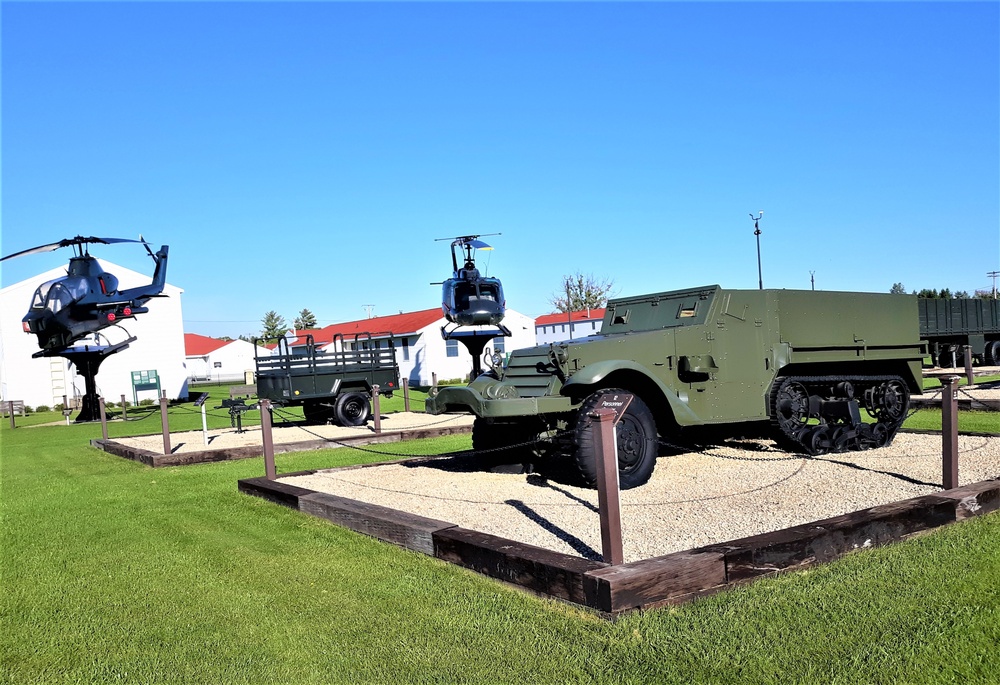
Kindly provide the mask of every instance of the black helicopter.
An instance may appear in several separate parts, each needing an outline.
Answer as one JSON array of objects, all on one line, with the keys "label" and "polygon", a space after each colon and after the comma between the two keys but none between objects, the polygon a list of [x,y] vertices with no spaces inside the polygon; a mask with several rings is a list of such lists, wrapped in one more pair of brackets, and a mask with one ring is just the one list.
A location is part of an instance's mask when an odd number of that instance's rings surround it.
[{"label": "black helicopter", "polygon": [[[453,264],[453,276],[442,283],[442,310],[447,320],[460,326],[499,325],[505,314],[505,300],[500,280],[492,277],[482,276],[476,267],[473,254],[476,249],[487,250],[494,248],[479,239],[479,234],[452,238],[451,248]],[[459,268],[458,251],[464,251],[464,264]]]},{"label": "black helicopter", "polygon": [[[163,246],[154,254],[144,239],[103,238],[78,236],[25,250],[3,257],[0,261],[30,254],[40,253],[70,246],[74,248],[74,255],[70,260],[66,276],[43,283],[35,292],[28,312],[22,319],[23,331],[37,335],[41,351],[34,356],[57,356],[77,341],[110,326],[117,325],[120,320],[148,312],[147,301],[161,294],[165,285],[168,246]],[[100,263],[89,254],[89,244],[109,244],[126,242],[141,243],[154,261],[155,268],[151,284],[119,290],[117,278],[104,270]]]}]

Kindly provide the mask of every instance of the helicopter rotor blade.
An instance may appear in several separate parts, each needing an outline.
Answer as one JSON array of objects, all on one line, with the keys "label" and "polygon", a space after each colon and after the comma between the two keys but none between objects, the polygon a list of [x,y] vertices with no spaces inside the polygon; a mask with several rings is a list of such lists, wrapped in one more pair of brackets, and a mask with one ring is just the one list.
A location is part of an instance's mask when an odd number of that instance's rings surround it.
[{"label": "helicopter rotor blade", "polygon": [[61,241],[55,243],[39,246],[20,251],[0,258],[0,261],[31,254],[36,254],[55,250],[64,246]]},{"label": "helicopter rotor blade", "polygon": [[483,241],[477,240],[471,240],[465,244],[477,249],[488,250],[494,249],[493,247]]},{"label": "helicopter rotor blade", "polygon": [[131,243],[140,242],[145,244],[144,240],[140,240],[120,238],[109,238],[76,236],[73,238],[67,238],[56,242],[34,247],[11,254],[0,258],[1,261],[31,254],[37,254],[52,251],[63,247],[96,243],[105,244],[133,242]]}]

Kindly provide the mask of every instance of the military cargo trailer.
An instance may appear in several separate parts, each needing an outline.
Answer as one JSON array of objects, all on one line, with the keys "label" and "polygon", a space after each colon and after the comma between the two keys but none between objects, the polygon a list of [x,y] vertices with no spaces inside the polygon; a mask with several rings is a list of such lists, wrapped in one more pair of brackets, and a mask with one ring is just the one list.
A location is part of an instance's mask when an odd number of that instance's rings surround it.
[{"label": "military cargo trailer", "polygon": [[597,471],[586,418],[604,392],[615,389],[636,395],[617,429],[620,480],[623,488],[638,486],[649,479],[662,442],[674,440],[687,427],[760,422],[785,449],[815,454],[883,446],[891,442],[906,413],[910,393],[920,393],[923,346],[918,336],[916,297],[859,293],[773,290],[726,290],[716,285],[609,301],[600,333],[587,338],[514,351],[498,379],[483,375],[465,388],[444,388],[426,402],[428,413],[470,412],[476,415],[472,442],[477,450],[504,448],[509,461],[533,465],[571,460],[586,483],[593,484]]},{"label": "military cargo trailer", "polygon": [[1000,301],[975,298],[919,298],[918,303],[920,335],[928,344],[932,362],[941,367],[950,368],[964,366],[964,346],[969,346],[975,363],[991,366],[1000,364]]},{"label": "military cargo trailer", "polygon": [[360,333],[349,344],[340,333],[334,336],[328,351],[318,350],[311,335],[306,335],[306,344],[297,348],[290,346],[287,338],[282,338],[271,356],[255,356],[257,395],[280,406],[301,406],[306,420],[312,423],[333,422],[343,426],[363,426],[371,415],[370,401],[376,385],[380,395],[390,396],[399,386],[399,374],[392,337],[388,338],[385,347],[369,333]]}]

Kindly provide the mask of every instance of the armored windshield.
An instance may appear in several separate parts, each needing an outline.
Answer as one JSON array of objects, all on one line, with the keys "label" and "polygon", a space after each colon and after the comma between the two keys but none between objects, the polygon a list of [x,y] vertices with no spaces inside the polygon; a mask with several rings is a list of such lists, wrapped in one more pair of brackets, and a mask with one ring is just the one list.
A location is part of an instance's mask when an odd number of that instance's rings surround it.
[{"label": "armored windshield", "polygon": [[52,282],[48,291],[45,308],[54,313],[58,312],[84,296],[88,290],[86,279],[82,278],[68,278],[61,281]]},{"label": "armored windshield", "polygon": [[46,282],[39,286],[34,295],[31,305],[31,309],[41,309],[44,307],[47,295],[50,289],[57,279]]}]

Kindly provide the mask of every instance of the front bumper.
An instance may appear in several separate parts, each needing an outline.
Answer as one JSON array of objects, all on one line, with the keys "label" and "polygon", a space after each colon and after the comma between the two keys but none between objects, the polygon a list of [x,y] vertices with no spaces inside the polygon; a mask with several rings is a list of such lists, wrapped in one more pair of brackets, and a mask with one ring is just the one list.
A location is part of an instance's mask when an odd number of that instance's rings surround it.
[{"label": "front bumper", "polygon": [[493,399],[484,398],[482,394],[472,387],[446,387],[426,398],[425,405],[427,413],[434,415],[449,412],[468,412],[480,417],[496,418],[526,416],[573,411],[574,406],[570,398],[561,396],[521,397],[512,397]]}]

